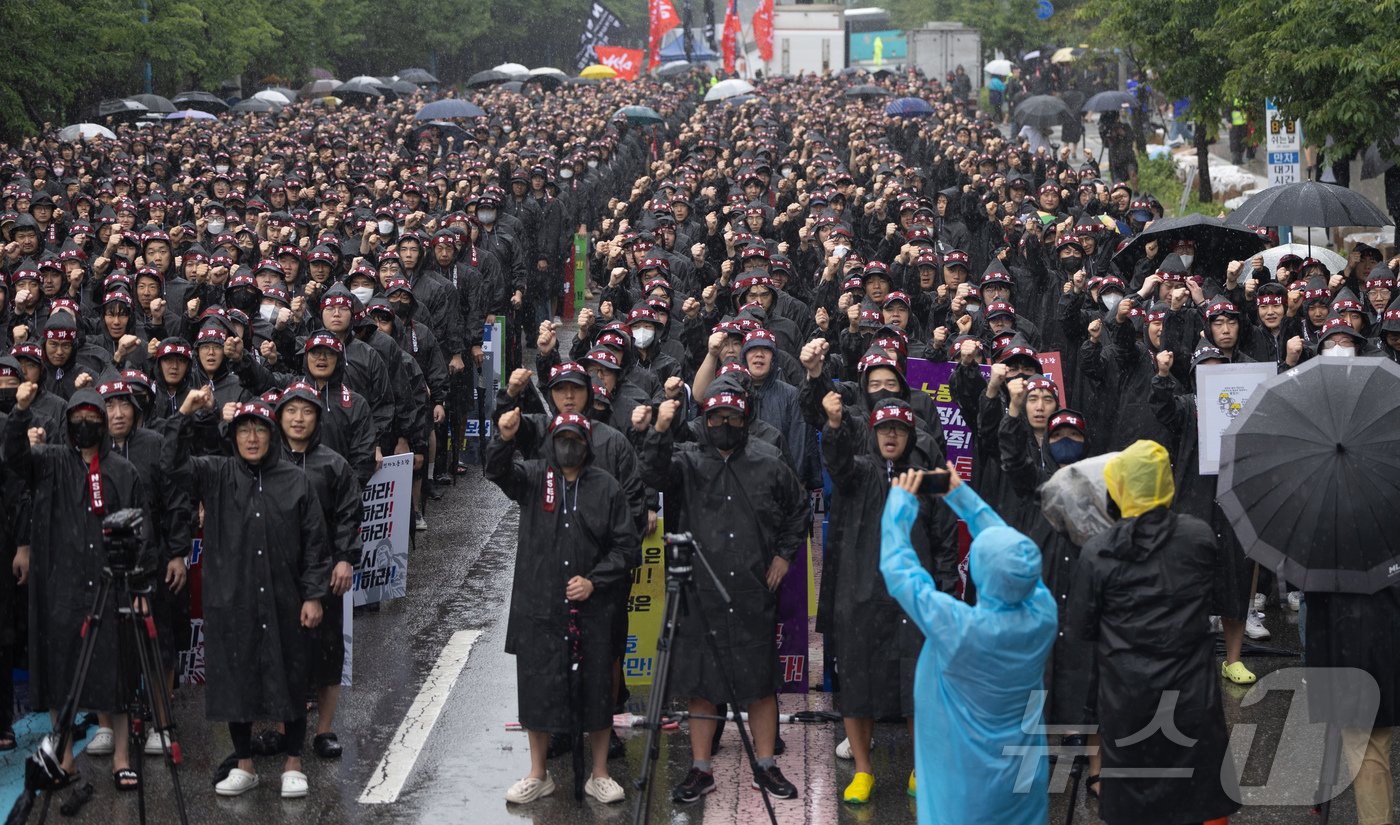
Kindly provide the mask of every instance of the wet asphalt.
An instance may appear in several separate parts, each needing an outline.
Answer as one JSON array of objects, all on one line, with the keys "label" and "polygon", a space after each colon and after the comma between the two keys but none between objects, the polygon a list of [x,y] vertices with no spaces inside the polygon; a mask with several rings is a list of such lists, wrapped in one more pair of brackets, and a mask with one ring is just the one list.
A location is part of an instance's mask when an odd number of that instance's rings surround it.
[{"label": "wet asphalt", "polygon": [[[179,771],[189,822],[199,825],[313,823],[368,825],[461,823],[561,825],[633,822],[634,783],[641,766],[646,737],[640,729],[620,731],[627,745],[626,757],[609,763],[614,777],[627,789],[628,800],[619,806],[572,799],[571,758],[563,755],[549,764],[559,788],[554,795],[523,807],[506,804],[504,790],[529,771],[527,736],[506,727],[516,717],[515,661],[502,650],[515,550],[517,510],[474,464],[425,509],[430,529],[417,535],[410,559],[407,596],[354,617],[354,686],[343,690],[336,726],[345,753],[339,761],[318,760],[307,743],[305,766],[311,789],[307,799],[282,801],[278,793],[282,757],[259,758],[260,787],[232,800],[214,795],[210,776],[232,749],[225,728],[204,722],[202,689],[181,688],[174,705],[185,762]],[[914,825],[918,817],[904,785],[914,763],[911,744],[904,724],[879,724],[872,756],[878,782],[869,806],[843,806],[839,796],[853,774],[852,763],[836,759],[832,751],[844,736],[838,723],[784,724],[780,731],[788,747],[778,764],[801,792],[798,800],[774,802],[778,825]],[[1277,756],[1319,752],[1314,736],[1300,746],[1283,734],[1292,694],[1275,691],[1243,706],[1248,689],[1222,683],[1226,717],[1241,744],[1236,750],[1249,805],[1230,819],[1237,825],[1311,825],[1320,821],[1307,805],[1266,806],[1271,790],[1252,790],[1247,786],[1310,787],[1313,774]],[[769,821],[757,792],[750,789],[737,735],[731,724],[713,763],[719,789],[690,807],[672,805],[668,794],[690,766],[685,730],[663,733],[649,821],[661,825],[745,825]],[[359,800],[451,636],[461,630],[481,631],[395,802],[363,805]],[[100,825],[133,825],[140,821],[135,794],[118,794],[111,788],[109,759],[81,755],[79,767],[97,788],[97,796],[71,821],[52,813],[51,820]],[[147,822],[165,825],[180,823],[167,767],[147,764]],[[1271,603],[1264,621],[1274,635],[1266,644],[1294,654],[1299,650],[1298,614]],[[1051,783],[1050,823],[1069,823],[1068,769],[1063,763]],[[818,691],[779,697],[782,712],[831,709],[830,694]],[[1250,656],[1245,660],[1261,679],[1271,671],[1300,665],[1297,656]],[[1098,824],[1097,807],[1079,785],[1071,822]],[[1349,788],[1333,804],[1333,822],[1355,822],[1355,805]],[[809,671],[820,688],[821,636],[814,633]],[[645,713],[647,691],[634,689],[630,710]],[[813,546],[820,576],[820,547]]]}]

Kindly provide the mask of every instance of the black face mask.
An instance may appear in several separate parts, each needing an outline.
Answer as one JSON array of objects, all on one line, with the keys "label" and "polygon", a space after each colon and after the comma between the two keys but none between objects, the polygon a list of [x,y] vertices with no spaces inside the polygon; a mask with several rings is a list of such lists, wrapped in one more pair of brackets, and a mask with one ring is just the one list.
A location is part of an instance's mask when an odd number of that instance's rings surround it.
[{"label": "black face mask", "polygon": [[567,468],[575,468],[581,466],[586,461],[588,446],[584,442],[571,438],[555,438],[554,443],[554,452],[561,466]]},{"label": "black face mask", "polygon": [[720,450],[728,451],[736,449],[742,444],[745,436],[745,427],[730,425],[726,424],[716,427],[706,427],[711,444]]},{"label": "black face mask", "polygon": [[873,392],[867,393],[872,411],[887,399],[897,399],[902,398],[901,392],[892,390],[883,389]]},{"label": "black face mask", "polygon": [[241,310],[251,318],[258,316],[261,300],[260,295],[250,290],[241,289],[234,292],[228,299],[231,308]]},{"label": "black face mask", "polygon": [[86,449],[98,446],[105,431],[105,423],[82,420],[80,421],[69,421],[68,426],[68,436],[71,445],[81,449]]},{"label": "black face mask", "polygon": [[409,303],[393,303],[394,312],[397,317],[402,320],[407,320],[411,317],[413,306]]},{"label": "black face mask", "polygon": [[1077,256],[1071,256],[1069,257],[1060,257],[1059,261],[1062,272],[1072,274],[1078,271],[1082,266],[1084,258]]},{"label": "black face mask", "polygon": [[12,411],[16,403],[17,392],[17,388],[0,388],[0,412],[8,414]]}]

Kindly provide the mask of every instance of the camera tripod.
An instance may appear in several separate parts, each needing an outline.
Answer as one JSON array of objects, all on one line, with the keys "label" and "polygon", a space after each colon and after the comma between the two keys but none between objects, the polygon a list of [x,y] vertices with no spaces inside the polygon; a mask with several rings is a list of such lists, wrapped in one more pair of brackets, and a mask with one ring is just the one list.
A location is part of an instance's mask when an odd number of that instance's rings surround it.
[{"label": "camera tripod", "polygon": [[[72,784],[77,773],[71,775],[60,766],[73,741],[73,722],[97,647],[100,630],[114,594],[118,632],[128,630],[136,653],[141,682],[132,690],[126,706],[130,734],[129,747],[133,768],[140,774],[144,751],[143,734],[145,712],[154,709],[154,723],[171,776],[180,825],[189,825],[178,769],[182,759],[179,744],[172,739],[173,718],[161,663],[155,625],[149,609],[153,591],[151,573],[135,566],[136,546],[140,540],[142,517],[140,509],[127,509],[108,516],[103,522],[104,546],[107,555],[93,606],[79,631],[82,641],[74,679],[58,715],[57,730],[46,736],[25,763],[25,787],[11,809],[5,825],[21,825],[27,821],[38,791],[44,794],[38,822],[43,825],[57,791]],[[118,648],[118,688],[126,689],[129,651]],[[139,822],[146,824],[145,780],[137,786]],[[138,599],[146,604],[143,613],[137,613]]]},{"label": "camera tripod", "polygon": [[[641,768],[634,784],[639,793],[633,819],[634,825],[646,825],[650,820],[650,807],[660,746],[661,717],[669,686],[673,647],[680,615],[689,613],[690,604],[697,606],[693,614],[698,619],[710,653],[718,664],[728,695],[734,696],[733,680],[718,647],[715,635],[701,608],[693,579],[694,559],[698,559],[712,580],[723,603],[728,606],[733,600],[690,533],[674,534],[666,533],[664,539],[667,553],[665,608],[661,634],[658,640],[654,679],[643,726],[648,732]],[[742,714],[735,706],[733,719],[754,777],[760,773],[757,757]],[[777,819],[768,791],[760,783],[759,787],[770,823],[777,825]],[[688,718],[706,718],[689,713]]]}]

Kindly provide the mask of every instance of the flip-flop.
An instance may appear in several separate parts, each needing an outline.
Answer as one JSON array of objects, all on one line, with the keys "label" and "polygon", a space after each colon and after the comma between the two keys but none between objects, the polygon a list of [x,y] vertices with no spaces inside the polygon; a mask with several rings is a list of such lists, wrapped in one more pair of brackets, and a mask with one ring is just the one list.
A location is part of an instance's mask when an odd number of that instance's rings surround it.
[{"label": "flip-flop", "polygon": [[115,787],[120,792],[131,792],[139,789],[141,785],[141,779],[139,774],[135,770],[128,767],[114,771],[112,775]]}]

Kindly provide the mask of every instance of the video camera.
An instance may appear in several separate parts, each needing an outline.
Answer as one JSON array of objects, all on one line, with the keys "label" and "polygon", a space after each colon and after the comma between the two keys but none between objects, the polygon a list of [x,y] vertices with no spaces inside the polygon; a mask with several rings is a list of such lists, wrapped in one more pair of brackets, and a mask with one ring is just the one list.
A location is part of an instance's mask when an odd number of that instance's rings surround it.
[{"label": "video camera", "polygon": [[104,547],[106,554],[106,565],[114,573],[129,573],[137,572],[139,553],[143,539],[142,529],[145,518],[140,508],[126,508],[106,516],[102,524]]}]

